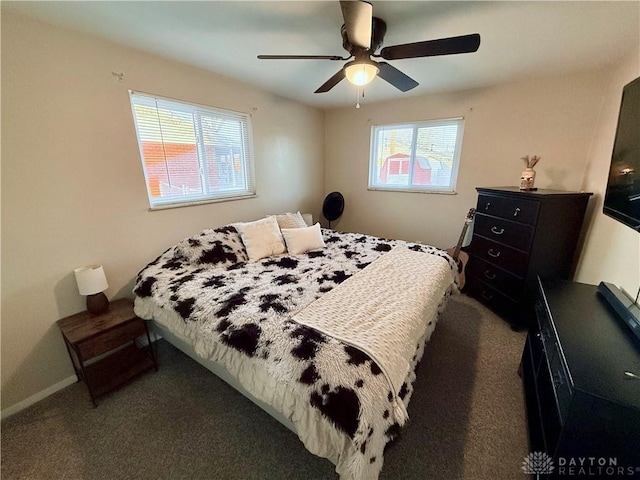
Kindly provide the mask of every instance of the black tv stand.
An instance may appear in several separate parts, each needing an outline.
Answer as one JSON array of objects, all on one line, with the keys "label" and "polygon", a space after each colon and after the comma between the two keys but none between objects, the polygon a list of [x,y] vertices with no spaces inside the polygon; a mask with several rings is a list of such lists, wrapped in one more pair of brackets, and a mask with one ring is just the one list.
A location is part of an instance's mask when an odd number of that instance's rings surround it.
[{"label": "black tv stand", "polygon": [[602,282],[598,286],[598,291],[614,310],[620,319],[624,321],[639,340],[640,338],[640,310],[628,296],[616,286],[610,283]]},{"label": "black tv stand", "polygon": [[[570,462],[586,458],[614,460],[618,467],[634,469],[640,465],[640,381],[627,373],[640,375],[640,341],[623,325],[595,286],[566,281],[538,280],[538,297],[535,304],[536,321],[529,330],[521,362],[521,371],[527,409],[530,452],[544,452],[553,462],[555,469],[547,478],[569,479],[571,474]],[[627,478],[628,472],[615,469],[610,472],[590,473],[592,478]]]}]

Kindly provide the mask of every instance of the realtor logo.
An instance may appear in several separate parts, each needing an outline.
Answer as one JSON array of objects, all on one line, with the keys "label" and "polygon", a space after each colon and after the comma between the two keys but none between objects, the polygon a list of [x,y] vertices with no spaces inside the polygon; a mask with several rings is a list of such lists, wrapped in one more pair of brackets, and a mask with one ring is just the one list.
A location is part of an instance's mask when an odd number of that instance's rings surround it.
[{"label": "realtor logo", "polygon": [[521,468],[525,474],[536,474],[536,479],[539,479],[540,474],[546,475],[552,473],[554,469],[552,458],[544,452],[532,452],[527,456],[525,457]]}]

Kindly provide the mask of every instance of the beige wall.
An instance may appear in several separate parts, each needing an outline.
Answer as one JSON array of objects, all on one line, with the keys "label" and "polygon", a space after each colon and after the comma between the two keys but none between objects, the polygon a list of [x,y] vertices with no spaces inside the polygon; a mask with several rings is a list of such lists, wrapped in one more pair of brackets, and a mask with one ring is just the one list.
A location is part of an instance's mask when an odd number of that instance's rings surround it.
[{"label": "beige wall", "polygon": [[[131,295],[132,280],[138,271],[171,244],[201,229],[239,220],[252,220],[270,213],[299,209],[319,214],[323,195],[324,117],[322,112],[202,71],[62,29],[56,28],[2,11],[2,409],[9,407],[71,376],[74,372],[54,321],[84,309],[84,297],[79,296],[71,270],[86,263],[103,263],[110,287],[106,293],[110,298]],[[149,210],[127,90],[131,89],[247,113],[252,115],[258,198],[151,212]],[[112,71],[126,73],[122,84],[112,75]]]},{"label": "beige wall", "polygon": [[640,76],[640,56],[635,52],[628,59],[621,63],[619,67],[611,70],[603,94],[600,116],[594,134],[585,171],[583,188],[596,194],[589,216],[587,235],[582,256],[576,276],[577,281],[594,284],[604,281],[612,283],[620,287],[633,297],[637,294],[640,283],[640,234],[607,216],[602,213],[603,201],[608,175],[623,87],[632,80]]},{"label": "beige wall", "polygon": [[[600,214],[622,86],[639,74],[637,54],[616,69],[562,77],[547,77],[471,91],[426,96],[385,103],[363,103],[361,109],[343,108],[324,113],[208,73],[4,12],[2,16],[2,358],[2,409],[6,408],[74,374],[54,321],[84,308],[84,298],[78,294],[71,270],[81,264],[102,262],[109,280],[109,297],[130,295],[132,280],[138,270],[168,246],[199,229],[239,220],[250,220],[268,213],[300,208],[318,214],[323,194],[339,189],[346,197],[346,210],[336,228],[449,246],[456,243],[465,213],[476,203],[476,186],[517,185],[523,166],[521,155],[541,154],[536,183],[537,187],[594,191],[597,195],[590,212],[588,235],[576,279],[593,284],[605,279],[634,292],[638,287],[640,240],[635,232]],[[127,91],[133,89],[252,114],[259,198],[247,200],[149,212]],[[466,120],[457,195],[412,194],[367,191],[370,125],[463,116]],[[112,77],[111,71],[126,73],[122,84]]]},{"label": "beige wall", "polygon": [[[597,123],[602,94],[606,79],[603,71],[563,77],[542,77],[522,82],[469,91],[413,97],[394,102],[370,104],[365,100],[360,109],[344,108],[328,111],[326,118],[326,191],[339,190],[345,195],[345,213],[336,228],[410,240],[418,240],[441,247],[456,245],[467,209],[475,206],[477,198],[476,186],[517,186],[524,166],[521,156],[537,154],[543,157],[537,167],[536,187],[580,191],[582,184],[582,176],[592,136]],[[464,136],[456,195],[384,192],[367,190],[370,129],[372,125],[446,118],[465,117]]]}]

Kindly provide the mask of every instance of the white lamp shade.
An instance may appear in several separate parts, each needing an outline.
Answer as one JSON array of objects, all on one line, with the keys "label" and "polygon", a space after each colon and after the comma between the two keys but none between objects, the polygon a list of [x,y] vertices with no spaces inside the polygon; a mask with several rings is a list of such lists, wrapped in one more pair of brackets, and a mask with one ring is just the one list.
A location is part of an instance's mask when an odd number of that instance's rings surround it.
[{"label": "white lamp shade", "polygon": [[93,295],[105,291],[108,287],[108,285],[102,265],[88,265],[86,266],[79,267],[74,270],[75,277],[80,295]]},{"label": "white lamp shade", "polygon": [[360,86],[365,85],[371,82],[379,72],[378,67],[373,63],[363,63],[365,62],[358,63],[354,61],[344,67],[345,69],[345,75],[352,84]]}]

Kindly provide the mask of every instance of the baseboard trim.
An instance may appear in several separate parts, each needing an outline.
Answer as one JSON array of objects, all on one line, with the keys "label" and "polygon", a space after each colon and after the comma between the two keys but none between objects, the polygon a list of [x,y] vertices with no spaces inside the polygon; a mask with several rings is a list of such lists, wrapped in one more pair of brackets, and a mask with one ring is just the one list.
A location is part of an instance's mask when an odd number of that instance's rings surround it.
[{"label": "baseboard trim", "polygon": [[0,411],[0,418],[4,419],[38,402],[64,388],[78,381],[76,374],[69,377],[15,404]]}]

